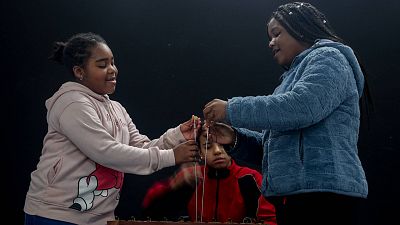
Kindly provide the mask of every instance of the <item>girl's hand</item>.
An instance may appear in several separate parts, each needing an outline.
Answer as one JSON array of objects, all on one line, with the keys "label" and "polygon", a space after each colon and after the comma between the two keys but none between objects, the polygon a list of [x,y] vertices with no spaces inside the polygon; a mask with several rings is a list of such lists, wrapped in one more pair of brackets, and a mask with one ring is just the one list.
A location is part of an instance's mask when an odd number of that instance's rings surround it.
[{"label": "girl's hand", "polygon": [[206,104],[203,110],[204,118],[207,122],[224,122],[226,117],[226,115],[227,101],[224,101],[219,99],[215,99]]},{"label": "girl's hand", "polygon": [[187,121],[181,124],[180,125],[180,129],[182,133],[186,140],[193,140],[195,139],[195,135],[197,135],[198,131],[201,127],[201,119],[198,117],[193,115],[190,120]]},{"label": "girl's hand", "polygon": [[176,165],[189,162],[197,162],[199,157],[199,150],[197,144],[194,140],[189,140],[174,147],[173,150],[175,159],[175,163]]},{"label": "girl's hand", "polygon": [[[177,175],[172,178],[170,182],[170,185],[172,189],[178,189],[183,186],[188,186],[195,187],[195,183],[200,183],[203,179],[202,171],[200,166],[195,166],[194,167],[192,163],[187,163],[182,165],[180,170],[177,174]],[[197,182],[196,181],[197,178]]]}]

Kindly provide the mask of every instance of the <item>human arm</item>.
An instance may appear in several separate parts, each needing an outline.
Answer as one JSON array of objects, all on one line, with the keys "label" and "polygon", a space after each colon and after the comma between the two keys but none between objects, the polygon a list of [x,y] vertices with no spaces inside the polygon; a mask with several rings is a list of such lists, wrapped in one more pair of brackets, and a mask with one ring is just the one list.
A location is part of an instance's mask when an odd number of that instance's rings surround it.
[{"label": "human arm", "polygon": [[145,195],[141,210],[141,215],[144,219],[146,218],[150,218],[153,220],[157,220],[161,221],[165,218],[172,221],[178,220],[179,217],[188,215],[187,210],[187,205],[189,200],[192,195],[193,191],[190,187],[185,187],[178,190],[174,190],[170,187],[168,182],[164,181],[160,181],[155,183],[148,191]]},{"label": "human arm", "polygon": [[[106,129],[102,123],[95,106],[90,101],[84,100],[81,100],[69,103],[58,117],[57,122],[59,126],[60,133],[64,134],[79,150],[83,154],[90,159],[106,167],[114,169],[118,171],[136,174],[148,174],[166,167],[175,165],[176,163],[173,149],[169,149],[161,151],[159,147],[149,147],[145,148],[130,146],[117,141]],[[194,144],[186,149],[189,152],[196,151]],[[192,157],[192,153],[187,155],[187,161],[193,161],[188,157]]]},{"label": "human arm", "polygon": [[254,169],[260,170],[261,166],[261,162],[263,155],[263,144],[262,139],[263,135],[262,133],[241,128],[232,127],[226,124],[222,123],[211,123],[209,129],[209,134],[210,140],[226,146],[229,151],[229,153],[236,161],[240,162],[240,164],[252,167]]},{"label": "human arm", "polygon": [[142,205],[142,214],[144,218],[149,217],[154,220],[155,219],[161,220],[165,217],[171,220],[177,220],[180,216],[184,216],[188,215],[187,208],[188,203],[194,192],[194,182],[190,182],[190,172],[194,169],[191,167],[182,167],[180,171],[175,175],[169,178],[168,180],[156,182],[154,185],[149,188],[144,198]]},{"label": "human arm", "polygon": [[[260,96],[236,97],[229,99],[226,106],[225,121],[236,127],[240,127],[255,130],[271,130],[282,131],[302,128],[310,126],[322,120],[332,113],[351,93],[358,90],[349,87],[349,79],[354,79],[354,75],[344,55],[332,48],[324,49],[320,48],[313,51],[313,53],[306,57],[300,67],[296,72],[299,77],[291,89],[285,92],[277,94],[265,96]],[[211,111],[215,114],[218,107],[214,107]],[[212,120],[211,116],[204,118]]]},{"label": "human arm", "polygon": [[123,108],[125,117],[128,122],[128,128],[130,136],[130,145],[138,147],[142,147],[145,148],[153,146],[157,146],[161,148],[161,149],[165,149],[172,148],[179,144],[188,140],[194,140],[194,133],[197,133],[200,127],[201,121],[197,116],[193,116],[188,120],[182,123],[176,127],[169,129],[162,135],[157,139],[150,140],[146,135],[142,135],[139,131],[127,112]]},{"label": "human arm", "polygon": [[263,133],[242,128],[234,128],[236,135],[236,145],[229,153],[239,164],[248,166],[256,170],[261,171],[262,160],[263,158],[264,152],[263,137]]}]

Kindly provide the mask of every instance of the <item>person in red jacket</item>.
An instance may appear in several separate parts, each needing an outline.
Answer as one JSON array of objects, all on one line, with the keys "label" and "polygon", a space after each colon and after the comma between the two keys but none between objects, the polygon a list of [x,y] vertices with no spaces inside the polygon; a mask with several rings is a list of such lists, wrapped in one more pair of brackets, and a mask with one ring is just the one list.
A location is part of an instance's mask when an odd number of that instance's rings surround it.
[{"label": "person in red jacket", "polygon": [[163,181],[158,181],[147,191],[142,205],[143,209],[142,216],[152,220],[169,220],[179,219],[179,216],[188,216],[190,221],[197,222],[232,222],[236,223],[249,222],[261,222],[265,224],[276,225],[275,207],[263,197],[260,191],[262,176],[258,171],[237,165],[233,159],[230,157],[225,149],[229,146],[224,146],[214,142],[207,143],[207,134],[204,127],[200,132],[198,142],[200,149],[200,158],[204,165],[200,165],[188,164],[184,166],[173,176]]}]

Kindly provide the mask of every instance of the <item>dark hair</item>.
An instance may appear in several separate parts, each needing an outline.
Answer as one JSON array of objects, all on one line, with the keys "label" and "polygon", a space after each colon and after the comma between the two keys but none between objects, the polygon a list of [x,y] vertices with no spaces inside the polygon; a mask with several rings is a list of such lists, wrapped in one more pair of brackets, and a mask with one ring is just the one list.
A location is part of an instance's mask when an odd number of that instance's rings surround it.
[{"label": "dark hair", "polygon": [[[200,138],[203,132],[206,132],[206,129],[204,125],[204,123],[202,120],[201,126],[197,133],[196,134],[196,143],[199,148],[200,150],[201,148]],[[228,153],[229,153],[231,149],[231,147],[227,144],[222,144],[223,147],[227,154]]]},{"label": "dark hair", "polygon": [[[297,40],[308,44],[313,45],[317,39],[327,39],[338,42],[344,43],[344,40],[337,35],[328,21],[325,15],[312,5],[304,2],[292,2],[279,6],[275,12],[273,12],[268,22],[275,18],[286,30],[291,36]],[[354,52],[358,61],[364,77],[365,83],[362,96],[360,99],[360,105],[361,119],[362,121],[365,113],[368,120],[369,112],[373,110],[373,103],[372,98],[367,80],[368,73],[363,65],[360,61],[360,59],[355,51]],[[269,24],[267,22],[267,30]]]},{"label": "dark hair", "polygon": [[325,15],[312,5],[308,3],[300,2],[294,2],[279,6],[277,10],[273,12],[269,20],[269,21],[273,18],[279,22],[288,32],[289,34],[297,40],[304,42],[311,45],[314,44],[317,39],[328,39],[339,42],[344,42],[334,31],[330,25]]},{"label": "dark hair", "polygon": [[89,57],[91,56],[91,49],[99,43],[107,44],[106,42],[100,35],[89,32],[87,33],[79,33],[74,35],[66,42],[54,42],[53,54],[48,58],[61,64],[65,65],[69,72],[73,74],[73,70],[72,70],[74,66],[85,66]]},{"label": "dark hair", "polygon": [[204,124],[204,122],[202,121],[200,126],[200,130],[199,128],[196,134],[196,143],[199,147],[201,146],[200,141],[200,137],[202,134],[202,133],[206,131]]}]

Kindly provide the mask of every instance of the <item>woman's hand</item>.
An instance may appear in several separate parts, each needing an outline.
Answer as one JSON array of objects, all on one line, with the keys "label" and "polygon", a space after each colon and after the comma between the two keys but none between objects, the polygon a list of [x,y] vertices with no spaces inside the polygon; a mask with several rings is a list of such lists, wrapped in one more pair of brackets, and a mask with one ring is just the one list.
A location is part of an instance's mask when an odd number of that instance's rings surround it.
[{"label": "woman's hand", "polygon": [[204,118],[207,122],[221,122],[225,121],[226,115],[227,101],[224,101],[219,99],[215,99],[206,104],[203,110]]}]

